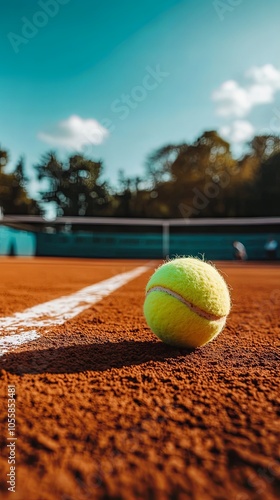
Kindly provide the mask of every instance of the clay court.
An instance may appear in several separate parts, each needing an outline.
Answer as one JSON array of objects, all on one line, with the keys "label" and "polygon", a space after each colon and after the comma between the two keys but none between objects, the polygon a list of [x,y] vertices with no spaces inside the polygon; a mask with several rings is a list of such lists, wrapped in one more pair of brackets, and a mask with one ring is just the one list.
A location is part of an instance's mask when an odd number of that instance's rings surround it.
[{"label": "clay court", "polygon": [[[19,500],[135,500],[183,500],[187,499],[204,500],[267,500],[280,498],[280,393],[279,389],[280,291],[280,268],[278,264],[220,262],[216,263],[232,289],[233,307],[225,329],[216,340],[204,347],[191,351],[166,346],[155,337],[146,325],[142,312],[145,284],[159,262],[28,258],[1,258],[0,305],[2,348],[5,353],[0,359],[1,375],[1,422],[0,499],[12,498]],[[112,279],[115,287],[112,292],[92,304],[80,301],[81,312],[73,317],[56,317],[38,325],[34,334],[37,306],[75,293],[87,287]],[[16,423],[14,437],[9,441],[7,418],[8,385],[14,386],[16,395]],[[15,439],[16,493],[9,492],[7,481],[9,449],[6,445]],[[35,307],[32,321],[26,320],[26,329],[18,314]],[[15,345],[6,338],[25,335],[26,342]],[[120,287],[114,278],[125,273],[127,282]],[[28,335],[33,335],[33,340],[28,341]]]}]

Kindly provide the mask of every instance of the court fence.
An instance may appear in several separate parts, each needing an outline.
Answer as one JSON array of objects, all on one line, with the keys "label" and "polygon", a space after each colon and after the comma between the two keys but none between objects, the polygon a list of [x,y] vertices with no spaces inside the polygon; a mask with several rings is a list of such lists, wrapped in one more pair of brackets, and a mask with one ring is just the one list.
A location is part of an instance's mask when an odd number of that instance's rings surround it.
[{"label": "court fence", "polygon": [[[100,258],[132,258],[159,259],[183,255],[204,255],[207,260],[232,260],[234,257],[232,245],[233,241],[240,241],[245,245],[249,260],[266,260],[265,244],[270,239],[275,239],[280,245],[280,218],[200,219],[126,219],[106,218],[64,217],[49,221],[37,216],[30,217],[24,216],[4,216],[1,221],[0,232],[0,255],[10,255]],[[280,259],[279,250],[276,258]]]}]

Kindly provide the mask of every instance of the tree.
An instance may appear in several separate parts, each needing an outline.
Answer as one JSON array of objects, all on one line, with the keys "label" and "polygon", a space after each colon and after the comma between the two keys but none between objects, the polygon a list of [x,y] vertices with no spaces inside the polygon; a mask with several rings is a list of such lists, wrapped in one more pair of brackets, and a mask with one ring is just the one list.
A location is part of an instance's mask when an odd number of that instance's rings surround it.
[{"label": "tree", "polygon": [[258,185],[260,194],[261,202],[259,206],[261,207],[261,215],[268,216],[280,216],[280,153],[272,155],[265,161],[261,164],[260,173]]},{"label": "tree", "polygon": [[164,175],[170,174],[166,181],[162,177],[154,183],[157,194],[156,202],[160,204],[162,216],[169,217],[216,216],[224,215],[226,208],[226,191],[234,176],[236,168],[236,163],[232,156],[229,143],[224,140],[214,131],[207,131],[191,144],[182,144],[178,146],[165,146],[162,150],[158,150],[148,158],[154,169],[160,163],[161,167],[160,172]]},{"label": "tree", "polygon": [[157,149],[148,156],[146,163],[146,172],[148,180],[152,181],[152,187],[158,186],[160,184],[170,180],[171,168],[172,165],[180,153],[184,152],[188,148],[187,144],[183,143],[178,145],[166,145]]},{"label": "tree", "polygon": [[41,213],[38,203],[29,196],[26,189],[26,185],[28,181],[25,171],[25,167],[23,159],[20,159],[13,172],[8,174],[4,172],[4,168],[8,162],[8,153],[0,148],[0,206],[5,214],[16,215],[33,215]]},{"label": "tree", "polygon": [[249,151],[239,162],[240,167],[239,186],[235,193],[235,201],[238,206],[237,216],[242,216],[279,215],[280,211],[279,201],[280,197],[280,168],[279,164],[280,152],[280,137],[272,135],[262,135],[260,136],[255,136],[249,144]]},{"label": "tree", "polygon": [[277,136],[271,134],[269,135],[255,136],[249,144],[251,157],[252,156],[259,160],[259,163],[263,163],[270,157],[275,154],[280,152],[280,138]]},{"label": "tree", "polygon": [[2,169],[8,162],[8,155],[7,151],[3,150],[0,145],[0,169]]},{"label": "tree", "polygon": [[90,160],[81,155],[76,155],[69,157],[65,163],[59,161],[54,152],[50,152],[43,157],[41,163],[35,167],[38,173],[38,179],[47,181],[45,189],[41,191],[41,197],[43,202],[55,202],[57,209],[57,215],[62,216],[85,216],[106,215],[110,213],[111,199],[107,183],[100,180],[102,172],[102,163]]}]

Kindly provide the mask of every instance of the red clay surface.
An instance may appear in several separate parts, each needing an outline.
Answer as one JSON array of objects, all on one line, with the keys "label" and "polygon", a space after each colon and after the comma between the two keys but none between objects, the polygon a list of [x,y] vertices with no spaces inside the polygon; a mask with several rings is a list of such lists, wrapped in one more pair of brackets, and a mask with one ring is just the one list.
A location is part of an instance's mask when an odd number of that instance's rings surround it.
[{"label": "red clay surface", "polygon": [[[252,264],[218,263],[232,289],[233,307],[226,328],[214,342],[193,351],[171,348],[158,341],[146,325],[142,312],[145,285],[152,270],[135,279],[65,324],[45,331],[39,340],[24,345],[0,358],[1,377],[0,447],[0,497],[21,500],[92,500],[108,499],[123,500],[183,500],[187,499],[204,500],[267,500],[280,498],[280,393],[279,389],[280,291],[280,267]],[[143,264],[136,261],[108,261],[31,259],[0,259],[0,315],[4,316],[69,293]],[[16,493],[7,492],[8,453],[7,442],[7,384],[16,386]]]}]

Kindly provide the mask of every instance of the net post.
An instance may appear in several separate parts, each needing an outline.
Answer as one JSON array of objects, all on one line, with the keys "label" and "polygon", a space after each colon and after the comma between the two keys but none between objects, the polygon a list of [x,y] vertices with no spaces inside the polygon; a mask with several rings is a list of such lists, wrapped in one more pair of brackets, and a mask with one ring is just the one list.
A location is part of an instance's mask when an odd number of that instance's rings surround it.
[{"label": "net post", "polygon": [[162,226],[162,247],[163,257],[164,259],[169,258],[170,240],[170,234],[169,221],[163,221]]}]

